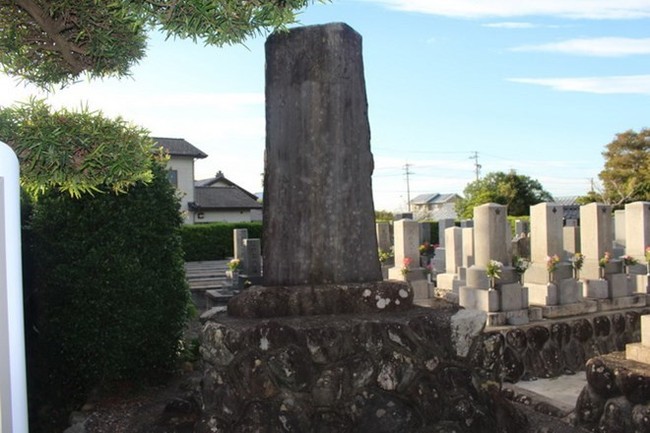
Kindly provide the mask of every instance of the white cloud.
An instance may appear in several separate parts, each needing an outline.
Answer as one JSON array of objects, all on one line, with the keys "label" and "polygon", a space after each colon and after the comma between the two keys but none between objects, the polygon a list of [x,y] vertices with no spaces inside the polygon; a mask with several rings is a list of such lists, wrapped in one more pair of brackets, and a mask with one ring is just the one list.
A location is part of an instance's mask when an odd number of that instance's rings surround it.
[{"label": "white cloud", "polygon": [[554,16],[577,19],[633,19],[650,17],[650,2],[645,0],[501,0],[389,0],[365,0],[383,4],[391,8],[404,11],[463,18],[513,17],[530,16]]},{"label": "white cloud", "polygon": [[493,23],[484,24],[483,27],[495,28],[516,29],[525,29],[536,28],[540,26],[538,25],[527,22],[497,22]]},{"label": "white cloud", "polygon": [[590,38],[572,39],[560,42],[536,45],[528,45],[516,47],[510,50],[515,51],[555,52],[559,53],[588,56],[609,57],[621,57],[631,55],[639,55],[650,54],[650,38],[637,39],[617,37],[602,37],[600,38]]},{"label": "white cloud", "polygon": [[583,92],[601,94],[635,94],[650,95],[650,75],[630,75],[628,76],[590,77],[564,78],[510,78],[508,81],[526,84],[532,84],[550,87],[555,90],[562,91]]}]

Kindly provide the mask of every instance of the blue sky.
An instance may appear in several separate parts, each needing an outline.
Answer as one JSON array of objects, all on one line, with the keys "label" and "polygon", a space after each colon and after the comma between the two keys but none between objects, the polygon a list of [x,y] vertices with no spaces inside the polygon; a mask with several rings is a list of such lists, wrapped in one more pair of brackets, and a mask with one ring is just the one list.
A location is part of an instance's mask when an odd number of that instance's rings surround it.
[{"label": "blue sky", "polygon": [[[309,6],[298,18],[303,25],[345,21],[362,35],[373,152],[375,160],[373,186],[376,209],[404,210],[407,197],[405,165],[409,163],[411,199],[422,192],[461,193],[467,183],[475,179],[475,160],[469,158],[477,152],[481,176],[492,171],[514,171],[538,179],[547,190],[557,196],[586,194],[604,164],[601,153],[616,133],[650,127],[650,0],[342,0]],[[153,136],[183,137],[210,155],[197,163],[196,178],[208,178],[221,169],[227,177],[252,192],[260,192],[264,145],[264,36],[248,41],[245,46],[219,48],[151,35],[147,57],[134,70],[131,79],[82,82],[48,97],[54,106],[78,107],[83,103],[110,116],[119,115],[150,130]],[[0,75],[0,105],[9,105],[37,92]]]}]

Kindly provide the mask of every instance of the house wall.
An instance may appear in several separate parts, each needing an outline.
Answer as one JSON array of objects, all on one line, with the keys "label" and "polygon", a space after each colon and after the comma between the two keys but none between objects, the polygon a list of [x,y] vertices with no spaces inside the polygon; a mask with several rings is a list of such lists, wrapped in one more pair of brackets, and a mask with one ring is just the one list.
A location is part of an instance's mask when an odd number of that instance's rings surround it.
[{"label": "house wall", "polygon": [[231,211],[202,211],[203,218],[199,218],[199,213],[194,214],[194,223],[225,222],[233,223],[238,222],[248,222],[255,221],[251,216],[251,211],[247,210],[233,210]]},{"label": "house wall", "polygon": [[171,157],[167,164],[168,169],[177,171],[177,189],[179,193],[181,204],[181,211],[184,217],[184,222],[189,224],[193,223],[194,219],[193,212],[189,211],[188,207],[188,203],[194,201],[194,157],[189,157],[171,156]]}]

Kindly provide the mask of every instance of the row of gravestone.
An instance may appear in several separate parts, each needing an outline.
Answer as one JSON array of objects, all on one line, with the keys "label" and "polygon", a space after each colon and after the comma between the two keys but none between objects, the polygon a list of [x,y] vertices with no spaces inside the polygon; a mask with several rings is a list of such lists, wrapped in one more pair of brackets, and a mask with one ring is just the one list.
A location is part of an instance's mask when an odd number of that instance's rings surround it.
[{"label": "row of gravestone", "polygon": [[[648,289],[647,249],[650,244],[650,202],[637,202],[626,205],[625,211],[616,211],[614,220],[611,206],[593,203],[580,207],[580,221],[564,221],[562,207],[554,203],[541,203],[531,207],[530,224],[516,223],[517,231],[514,239],[506,218],[506,207],[498,204],[485,204],[474,209],[474,220],[463,222],[461,228],[444,221],[441,225],[440,244],[431,263],[438,272],[436,276],[436,293],[465,307],[487,311],[489,325],[520,324],[543,318],[555,318],[624,308],[645,306]],[[393,224],[395,266],[388,271],[388,278],[416,280],[426,273],[420,266],[421,229],[417,221],[399,220]],[[377,237],[380,248],[386,248],[388,230],[384,224],[377,224]],[[415,290],[417,296],[428,297],[428,293]],[[409,264],[409,272],[404,272],[405,264]],[[441,273],[440,264],[445,264]]]}]

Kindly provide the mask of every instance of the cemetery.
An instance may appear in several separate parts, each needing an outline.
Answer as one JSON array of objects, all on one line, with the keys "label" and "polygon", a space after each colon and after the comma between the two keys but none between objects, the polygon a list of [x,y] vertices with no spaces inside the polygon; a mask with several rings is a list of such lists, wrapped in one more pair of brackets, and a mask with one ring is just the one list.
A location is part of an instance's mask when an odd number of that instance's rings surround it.
[{"label": "cemetery", "polygon": [[[650,249],[650,202],[635,202],[614,213],[609,205],[591,203],[580,207],[579,220],[566,221],[559,203],[541,203],[531,207],[530,225],[518,223],[514,234],[509,227],[505,205],[490,203],[475,207],[471,221],[440,220],[439,244],[430,255],[430,229],[407,217],[388,223],[375,223],[371,179],[373,168],[360,35],[344,23],[295,28],[271,35],[266,43],[266,141],[262,238],[249,238],[246,228],[233,231],[234,257],[227,263],[185,264],[193,301],[201,311],[201,379],[192,390],[193,408],[199,408],[194,433],[263,432],[437,432],[650,431]],[[2,272],[0,309],[0,424],[2,431],[25,432],[26,418],[22,332],[11,326],[23,318],[4,319],[20,310],[14,293],[22,284],[9,270],[21,268],[6,251],[18,248],[16,204],[5,202],[6,196],[17,202],[17,172],[0,166],[0,268]],[[588,381],[570,412],[519,394],[518,382],[585,373]],[[380,251],[394,251],[393,263],[381,269]],[[84,417],[68,431],[83,431]]]}]

